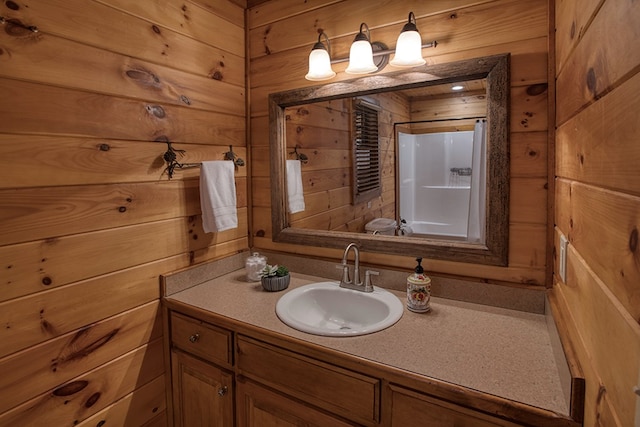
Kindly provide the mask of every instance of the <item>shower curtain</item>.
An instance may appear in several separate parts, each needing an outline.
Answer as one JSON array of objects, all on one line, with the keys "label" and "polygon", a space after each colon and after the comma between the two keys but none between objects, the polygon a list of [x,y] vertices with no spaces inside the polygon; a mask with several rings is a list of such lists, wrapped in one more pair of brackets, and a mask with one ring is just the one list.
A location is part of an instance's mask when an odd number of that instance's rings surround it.
[{"label": "shower curtain", "polygon": [[472,172],[468,227],[467,232],[467,239],[471,242],[485,242],[485,225],[486,185],[479,185],[486,182],[486,120],[477,120],[475,125],[473,139]]}]

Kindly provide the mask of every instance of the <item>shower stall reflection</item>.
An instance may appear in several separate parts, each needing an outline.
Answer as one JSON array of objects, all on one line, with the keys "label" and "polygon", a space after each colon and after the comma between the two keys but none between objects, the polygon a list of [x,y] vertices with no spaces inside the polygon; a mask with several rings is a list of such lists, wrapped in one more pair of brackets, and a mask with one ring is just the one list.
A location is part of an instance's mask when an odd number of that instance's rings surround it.
[{"label": "shower stall reflection", "polygon": [[399,223],[415,235],[437,238],[444,237],[479,243],[484,242],[486,175],[486,156],[485,149],[486,139],[485,121],[477,121],[474,131],[441,132],[437,133],[409,134],[400,132],[398,136],[399,158],[398,178],[399,198]]}]

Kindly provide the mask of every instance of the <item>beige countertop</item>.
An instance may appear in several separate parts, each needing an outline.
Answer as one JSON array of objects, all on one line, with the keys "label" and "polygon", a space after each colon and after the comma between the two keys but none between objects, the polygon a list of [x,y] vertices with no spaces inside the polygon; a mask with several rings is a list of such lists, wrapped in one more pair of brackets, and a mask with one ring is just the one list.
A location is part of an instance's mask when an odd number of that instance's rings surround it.
[{"label": "beige countertop", "polygon": [[[373,334],[353,337],[323,337],[300,332],[282,323],[275,313],[276,302],[286,292],[265,292],[259,282],[246,282],[244,270],[239,270],[172,294],[168,298],[245,323],[373,361],[504,398],[567,415],[570,411],[563,390],[545,315],[432,297],[430,312],[420,314],[405,310],[399,322],[384,330]],[[313,282],[328,280],[292,272],[291,289]],[[391,290],[404,304],[406,300],[404,292]]]}]

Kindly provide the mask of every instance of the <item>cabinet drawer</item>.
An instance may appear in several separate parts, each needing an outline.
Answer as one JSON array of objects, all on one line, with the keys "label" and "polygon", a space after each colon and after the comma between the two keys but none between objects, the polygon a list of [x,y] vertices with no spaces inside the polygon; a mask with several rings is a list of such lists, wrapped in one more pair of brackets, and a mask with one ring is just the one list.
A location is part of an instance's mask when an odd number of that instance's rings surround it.
[{"label": "cabinet drawer", "polygon": [[172,345],[209,361],[220,364],[228,365],[232,365],[232,332],[189,317],[176,313],[171,313],[171,339]]},{"label": "cabinet drawer", "polygon": [[379,421],[380,380],[347,370],[245,337],[238,337],[238,367],[242,374],[296,398],[354,421],[369,425]]}]

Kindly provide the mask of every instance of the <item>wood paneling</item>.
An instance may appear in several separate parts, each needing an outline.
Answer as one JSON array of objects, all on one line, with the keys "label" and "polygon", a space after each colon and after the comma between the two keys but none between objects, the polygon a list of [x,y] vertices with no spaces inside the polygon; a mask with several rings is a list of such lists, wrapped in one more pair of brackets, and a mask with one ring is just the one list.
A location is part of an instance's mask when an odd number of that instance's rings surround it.
[{"label": "wood paneling", "polygon": [[[304,8],[294,2],[279,0],[262,4],[248,11],[248,38],[250,62],[250,109],[251,149],[253,155],[268,156],[267,95],[271,93],[317,84],[304,80],[308,54],[319,29],[324,30],[331,39],[331,57],[346,57],[360,22],[367,22],[373,38],[393,47],[408,10],[414,11],[424,41],[438,39],[438,48],[423,51],[430,63],[437,64],[492,54],[511,53],[511,192],[510,243],[509,257],[512,261],[507,268],[483,267],[447,262],[429,261],[428,271],[523,284],[545,285],[546,254],[547,199],[548,63],[548,6],[546,1],[523,2],[504,0],[474,2],[469,1],[416,2],[408,0],[380,5],[357,1],[345,3],[328,0],[306,3]],[[255,246],[287,252],[317,254],[319,249],[271,243],[270,204],[264,194],[270,194],[268,167],[253,167],[253,232]],[[406,264],[411,269],[410,261],[404,257],[364,255],[374,263],[396,267]],[[313,176],[314,180],[325,189],[331,188],[330,180],[341,180],[346,175],[334,172],[329,176]],[[328,194],[309,197],[310,206],[330,206]],[[344,64],[333,64],[338,76],[332,82],[353,77],[344,74]],[[420,106],[419,110],[430,111],[432,115],[446,113],[448,108]],[[327,257],[339,257],[336,251],[326,250]],[[319,219],[317,214],[304,219],[311,222]],[[373,206],[366,215],[380,214]],[[330,210],[332,214],[341,218],[339,210]],[[475,108],[465,105],[466,109],[476,112]],[[388,66],[381,74],[393,69]]]},{"label": "wood paneling", "polygon": [[92,427],[100,425],[127,426],[133,427],[138,426],[162,425],[166,425],[166,413],[163,411],[166,407],[165,388],[170,383],[165,376],[160,376],[119,400],[112,405],[98,412],[77,425],[81,427]]},{"label": "wood paneling", "polygon": [[[129,139],[145,141],[168,140],[172,142],[190,142],[194,143],[244,146],[244,117],[172,105],[159,105],[155,101],[149,102],[124,98],[119,98],[98,93],[67,89],[34,83],[30,83],[0,78],[0,90],[4,95],[0,100],[0,112],[4,118],[0,125],[0,132],[5,133],[30,134],[51,134],[118,139]],[[149,166],[153,165],[155,159],[149,159]],[[167,149],[163,148],[158,150],[161,155]],[[29,115],[25,116],[24,111],[29,111]]]},{"label": "wood paneling", "polygon": [[108,52],[82,43],[51,36],[39,37],[34,34],[31,44],[22,39],[9,38],[4,48],[12,52],[11,68],[4,68],[0,73],[5,77],[20,78],[28,72],[31,79],[52,85],[71,87],[112,95],[123,96],[179,106],[188,105],[194,108],[232,113],[238,115],[244,115],[244,92],[237,81],[232,84],[159,65],[126,56],[122,54]]},{"label": "wood paneling", "polygon": [[[202,224],[199,216],[183,217],[79,234],[70,235],[59,237],[54,235],[47,239],[0,247],[0,264],[7,267],[0,294],[0,301],[27,294],[68,284],[72,282],[123,269],[207,247],[211,245],[245,237],[247,224],[246,209],[239,209],[238,215],[239,227],[219,233],[205,234],[202,229]],[[158,241],[158,236],[162,236],[163,241]]]},{"label": "wood paneling", "polygon": [[[158,185],[168,184],[166,169],[166,164],[161,157],[167,149],[166,143],[141,141],[32,135],[0,134],[0,154],[5,162],[0,170],[0,188],[67,186],[89,184],[151,182]],[[187,152],[178,160],[182,162],[197,162],[210,159],[221,159],[229,149],[228,145],[172,144],[175,149],[182,149]],[[176,169],[176,178],[191,178],[199,176],[199,168]],[[238,187],[242,188],[244,183],[239,180],[247,176],[246,168],[238,168],[236,174]],[[246,149],[241,146],[233,149],[239,157],[246,158]],[[38,170],[38,174],[27,174],[24,170]]]},{"label": "wood paneling", "polygon": [[602,0],[584,0],[579,2],[562,0],[556,2],[556,11],[555,15],[557,24],[556,27],[556,69],[559,73],[566,62],[571,50],[576,46],[578,42],[584,35],[587,27],[590,23],[594,15],[595,10],[601,5]]},{"label": "wood paneling", "polygon": [[[636,74],[598,102],[590,105],[558,128],[556,150],[557,169],[565,177],[578,181],[616,189],[632,194],[640,195],[640,175],[637,168],[640,163],[640,144],[637,143],[640,132],[640,123],[637,119],[637,113],[640,109],[640,99],[637,95],[640,91],[640,74]],[[580,141],[579,145],[575,146],[575,141]]]},{"label": "wood paneling", "polygon": [[[637,28],[640,17],[640,9],[635,3],[622,5],[615,1],[602,1],[602,5],[591,18],[589,26],[583,33],[579,43],[574,48],[557,77],[557,115],[558,125],[563,123],[586,105],[599,99],[637,73],[637,67],[640,62],[640,49],[632,49],[624,47],[636,46],[638,37]],[[609,38],[603,38],[603,34],[609,35]]]},{"label": "wood paneling", "polygon": [[[308,161],[302,164],[303,189],[305,196],[305,211],[291,215],[291,226],[297,228],[324,230],[347,230],[357,232],[364,232],[366,223],[376,215],[395,218],[395,183],[393,179],[395,174],[394,157],[395,138],[386,135],[393,135],[393,123],[410,120],[408,101],[395,94],[368,95],[367,99],[379,105],[382,109],[379,113],[380,142],[382,195],[374,198],[370,201],[353,204],[353,178],[350,171],[353,160],[351,130],[350,99],[338,100],[293,107],[285,110],[288,158],[295,159],[295,149],[308,157]],[[268,175],[268,168],[261,172]],[[254,153],[264,149],[260,146]]]},{"label": "wood paneling", "polygon": [[570,189],[570,201],[569,212],[571,220],[570,228],[565,230],[571,243],[581,255],[589,266],[597,272],[598,276],[607,286],[634,319],[640,321],[640,255],[636,245],[640,215],[640,197],[627,195],[621,193],[579,183],[573,182]]},{"label": "wood paneling", "polygon": [[[176,150],[185,150],[180,162],[222,160],[229,146],[246,161],[246,111],[244,2],[223,0],[169,0],[145,4],[121,0],[54,0],[45,2],[2,2],[0,14],[5,20],[0,33],[0,153],[0,267],[0,367],[5,376],[0,392],[0,425],[166,425],[165,374],[159,314],[159,274],[248,249],[248,166],[236,169],[239,228],[220,233],[203,233],[198,190],[199,168],[178,170],[169,181],[162,156],[169,141]],[[25,26],[36,26],[39,32],[30,32]]]},{"label": "wood paneling", "polygon": [[[168,28],[176,32],[239,56],[244,58],[245,48],[242,9],[227,1],[199,0],[195,1],[167,0],[150,4],[138,3],[132,3],[127,0],[100,0],[100,1],[138,17]],[[209,5],[206,9],[201,7],[200,4]],[[207,9],[214,13],[204,13]]]},{"label": "wood paneling", "polygon": [[585,416],[585,425],[617,425],[622,426],[633,425],[636,396],[632,391],[637,382],[639,372],[638,361],[640,357],[640,327],[590,267],[588,262],[580,256],[578,250],[570,245],[568,253],[567,283],[557,282],[554,291],[571,317],[574,337],[582,364],[586,366],[587,405]]},{"label": "wood paneling", "polygon": [[472,92],[458,95],[417,98],[411,98],[410,107],[411,121],[418,121],[441,120],[449,118],[480,117],[486,117],[487,113],[487,102],[484,90],[476,93]]},{"label": "wood paneling", "polygon": [[45,425],[53,425],[60,424],[62,420],[68,420],[68,424],[72,425],[92,415],[131,393],[145,384],[163,375],[164,365],[162,350],[162,339],[156,339],[99,367],[36,397],[15,408],[0,415],[0,425],[6,426],[15,425],[35,425],[41,423]]},{"label": "wood paneling", "polygon": [[[96,231],[101,228],[114,228],[137,224],[143,221],[157,221],[180,217],[196,216],[200,214],[199,197],[199,182],[195,179],[144,183],[129,183],[117,185],[102,185],[88,186],[76,185],[68,187],[39,187],[24,189],[18,192],[13,189],[0,190],[0,197],[3,201],[3,209],[0,213],[0,219],[7,228],[0,231],[0,244],[8,244],[42,239],[49,237],[52,229],[56,229],[58,234],[62,236],[80,232]],[[236,200],[239,208],[246,208],[247,201],[244,194]],[[246,178],[236,178],[236,188],[246,188]]]},{"label": "wood paneling", "polygon": [[[95,368],[140,346],[161,336],[162,332],[160,317],[159,301],[154,301],[116,315],[76,331],[64,334],[34,347],[14,354],[1,360],[0,364],[3,374],[3,387],[0,391],[0,411],[5,411],[35,396],[39,390],[49,390],[85,372]],[[110,303],[104,300],[104,305]],[[62,307],[68,312],[68,308]]]},{"label": "wood paneling", "polygon": [[511,178],[536,177],[541,178],[546,177],[547,169],[547,132],[516,132],[511,134],[510,169],[510,174]]},{"label": "wood paneling", "polygon": [[[206,37],[196,37],[184,31],[185,26],[180,24],[172,25],[175,16],[185,18],[179,7],[188,6],[191,2],[167,1],[147,7],[124,1],[95,1],[71,0],[64,2],[38,2],[17,10],[6,8],[2,15],[39,28],[41,38],[42,33],[80,42],[107,51],[119,52],[133,58],[138,58],[215,79],[243,86],[242,74],[232,72],[243,68],[244,46],[227,47],[220,38],[226,35],[217,34],[209,27]],[[242,38],[243,18],[242,8],[227,7],[226,1],[210,0],[210,4],[217,10],[212,14],[193,9],[192,17],[196,15],[198,20],[229,21],[233,40]],[[21,32],[21,38],[34,36],[28,32]],[[221,16],[220,12],[235,15],[231,17]],[[61,22],[72,22],[74,25],[61,25]]]},{"label": "wood paneling", "polygon": [[558,254],[559,234],[567,235],[569,242],[566,283],[555,275],[556,310],[560,310],[586,378],[585,426],[630,426],[636,422],[637,396],[632,392],[640,371],[640,250],[637,243],[640,226],[640,182],[638,173],[640,128],[637,120],[640,60],[639,49],[630,48],[640,42],[637,23],[640,19],[640,5],[632,2],[565,0],[556,3],[556,48],[557,104],[555,216],[557,234],[555,254]]}]

